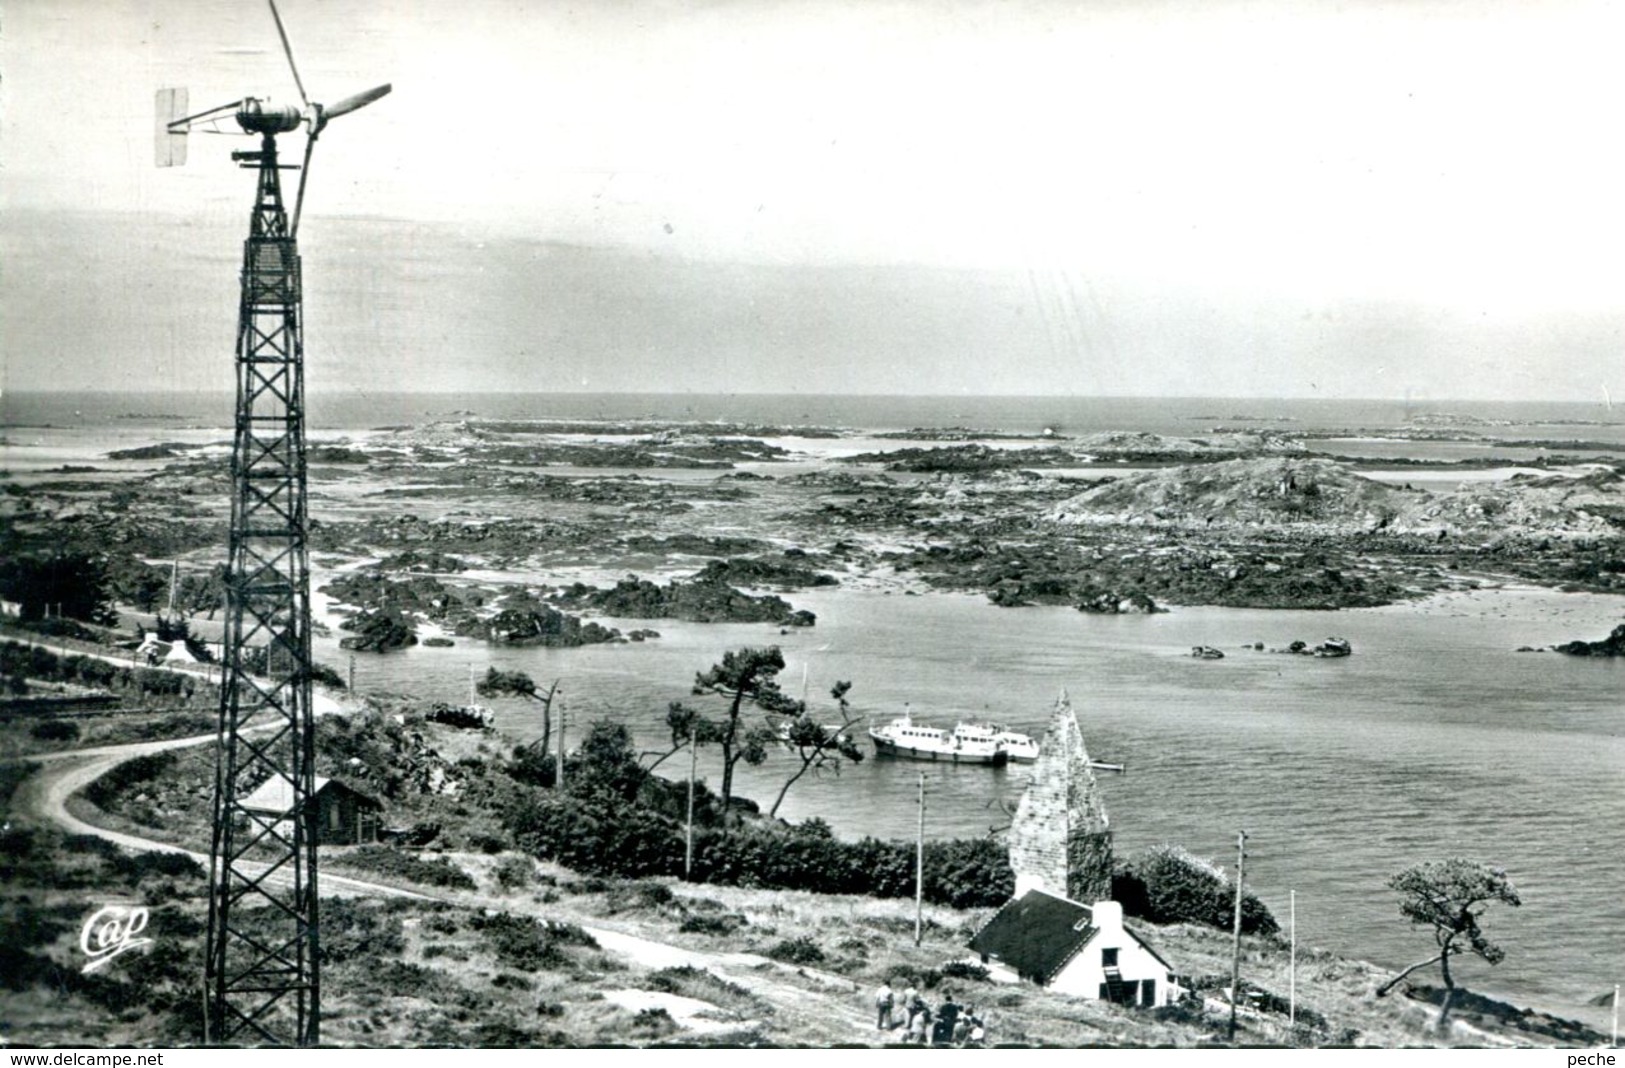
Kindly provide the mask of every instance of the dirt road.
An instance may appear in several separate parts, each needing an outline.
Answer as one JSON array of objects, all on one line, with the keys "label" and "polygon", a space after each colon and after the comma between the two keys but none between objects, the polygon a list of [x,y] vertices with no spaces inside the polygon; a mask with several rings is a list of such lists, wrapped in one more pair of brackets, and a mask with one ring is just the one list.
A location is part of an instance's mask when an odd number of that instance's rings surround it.
[{"label": "dirt road", "polygon": [[[645,968],[656,969],[686,966],[706,971],[746,989],[774,1006],[775,1029],[787,1030],[797,1042],[833,1044],[872,1040],[873,1021],[854,984],[840,976],[785,965],[754,954],[697,951],[650,939],[626,930],[593,925],[583,927],[606,950]],[[67,800],[120,763],[151,753],[211,743],[215,735],[207,735],[55,753],[30,758],[42,766],[20,786],[12,802],[15,813],[57,825],[71,833],[93,835],[133,851],[185,854],[207,868],[211,858],[185,848],[86,823],[67,811]],[[318,878],[322,896],[403,898],[441,901],[464,908],[489,909],[550,918],[545,907],[529,900],[435,891],[419,892],[323,872]],[[693,1025],[696,1030],[717,1031],[702,1015]],[[286,887],[287,875],[274,872],[269,878]]]}]

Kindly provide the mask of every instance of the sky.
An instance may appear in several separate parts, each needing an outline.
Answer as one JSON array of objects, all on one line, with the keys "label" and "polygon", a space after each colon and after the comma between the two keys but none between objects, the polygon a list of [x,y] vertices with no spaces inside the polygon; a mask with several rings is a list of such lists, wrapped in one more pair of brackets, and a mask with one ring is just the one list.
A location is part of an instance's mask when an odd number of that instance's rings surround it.
[{"label": "sky", "polygon": [[[283,18],[310,97],[327,103],[387,80],[393,94],[328,126],[316,151],[302,233],[311,389],[1179,395],[1600,401],[1625,394],[1625,140],[1619,133],[1624,72],[1613,54],[1625,17],[1612,3],[1364,2],[853,0],[538,3],[521,0],[281,0]],[[0,11],[0,366],[4,389],[230,389],[237,267],[254,185],[228,158],[249,139],[193,133],[184,169],[153,166],[154,90],[185,85],[194,111],[249,95],[299,101],[264,0],[8,0]],[[303,152],[302,135],[284,136],[284,155]]]}]

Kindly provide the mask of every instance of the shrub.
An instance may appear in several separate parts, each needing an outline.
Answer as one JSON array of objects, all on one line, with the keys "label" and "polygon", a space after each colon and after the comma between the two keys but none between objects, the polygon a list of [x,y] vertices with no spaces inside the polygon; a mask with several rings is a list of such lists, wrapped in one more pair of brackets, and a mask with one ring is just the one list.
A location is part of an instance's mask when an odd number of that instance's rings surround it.
[{"label": "shrub", "polygon": [[505,813],[506,826],[519,844],[541,857],[556,860],[570,868],[589,874],[640,878],[657,875],[677,875],[682,869],[683,841],[675,823],[629,805],[571,798],[537,797]]},{"label": "shrub", "polygon": [[[1211,862],[1197,858],[1177,846],[1165,845],[1149,848],[1138,856],[1113,878],[1113,898],[1122,903],[1125,913],[1155,923],[1194,923],[1226,930],[1233,926],[1234,885],[1224,872]],[[1251,892],[1243,892],[1242,929],[1244,933],[1267,935],[1278,933],[1279,927],[1269,911]]]},{"label": "shrub", "polygon": [[34,725],[29,732],[34,739],[44,741],[77,741],[82,734],[78,724],[68,720],[45,720]]},{"label": "shrub", "polygon": [[323,964],[333,964],[354,959],[376,960],[397,955],[405,948],[399,922],[380,908],[363,905],[358,899],[334,898],[322,902],[320,915],[321,929],[320,953]]},{"label": "shrub", "polygon": [[568,966],[570,962],[563,949],[572,946],[596,948],[596,940],[579,927],[568,923],[540,921],[507,913],[474,916],[470,924],[489,944],[500,963],[520,972],[557,969]]},{"label": "shrub", "polygon": [[605,904],[606,911],[613,913],[635,909],[660,910],[670,907],[675,899],[670,888],[663,883],[640,881],[612,889]]},{"label": "shrub", "polygon": [[[914,894],[914,844],[872,839],[846,843],[834,837],[826,823],[815,820],[794,827],[758,822],[728,830],[717,827],[696,827],[694,876],[699,882],[830,893],[861,893],[883,897],[905,897]],[[601,794],[595,798],[536,796],[504,813],[505,825],[523,848],[587,874],[631,878],[680,874],[683,866],[682,824],[641,807],[608,800]],[[988,840],[954,840],[926,845],[924,895],[929,902],[960,908],[989,907],[1008,901],[1014,886],[1004,846]]]},{"label": "shrub", "polygon": [[820,963],[826,959],[822,950],[816,943],[806,936],[798,937],[782,941],[767,950],[766,954],[769,958],[786,963],[803,965]]},{"label": "shrub", "polygon": [[137,881],[148,875],[191,880],[201,883],[207,875],[206,869],[197,861],[184,853],[174,852],[148,852],[132,855],[117,855],[111,858],[116,870],[127,875]]},{"label": "shrub", "polygon": [[641,1039],[650,1039],[659,1038],[673,1033],[679,1028],[666,1009],[658,1007],[640,1009],[633,1018],[629,1030],[632,1036]]},{"label": "shrub", "polygon": [[942,977],[946,978],[968,980],[980,982],[988,981],[990,976],[989,969],[978,963],[966,961],[950,961],[942,966],[940,970]]},{"label": "shrub", "polygon": [[443,858],[430,861],[408,853],[404,853],[387,846],[368,845],[360,847],[345,858],[345,864],[351,868],[367,873],[456,890],[475,890],[477,884],[467,873]]},{"label": "shrub", "polygon": [[679,926],[680,932],[725,936],[733,934],[749,923],[742,914],[729,913],[721,915],[689,915],[684,917]]},{"label": "shrub", "polygon": [[494,872],[497,883],[507,891],[528,886],[534,879],[534,865],[527,857],[505,857],[497,865]]},{"label": "shrub", "polygon": [[138,757],[117,765],[85,788],[85,796],[98,807],[109,810],[119,802],[124,794],[143,784],[159,781],[170,774],[177,759],[173,752],[162,751]]}]

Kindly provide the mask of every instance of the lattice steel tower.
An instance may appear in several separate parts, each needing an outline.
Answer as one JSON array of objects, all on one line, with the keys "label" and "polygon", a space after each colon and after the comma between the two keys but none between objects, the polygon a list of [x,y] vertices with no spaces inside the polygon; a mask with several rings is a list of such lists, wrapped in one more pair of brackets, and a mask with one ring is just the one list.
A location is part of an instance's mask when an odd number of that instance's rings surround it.
[{"label": "lattice steel tower", "polygon": [[[326,122],[388,94],[388,84],[325,107],[307,100],[274,1],[271,7],[304,107],[273,107],[253,97],[189,116],[183,89],[158,93],[158,164],[184,164],[187,132],[217,124],[229,114],[244,133],[260,135],[260,150],[231,154],[242,166],[257,171],[257,190],[243,257],[236,351],[236,398],[231,515],[211,865],[211,891],[205,966],[205,1043],[316,1045],[321,1033],[314,731],[312,704],[301,267],[295,238],[314,145]],[[277,135],[308,127],[302,168],[278,163]],[[302,171],[291,221],[282,195],[281,171]]]},{"label": "lattice steel tower", "polygon": [[[209,1039],[228,1042],[246,1031],[263,1040],[314,1044],[319,1038],[318,904],[312,707],[300,261],[282,200],[275,137],[266,133],[259,153],[234,153],[259,169],[258,189],[243,260],[236,358],[236,414],[232,467],[233,489],[215,803],[206,986],[209,998]],[[265,723],[265,733],[244,734],[245,726]]]}]

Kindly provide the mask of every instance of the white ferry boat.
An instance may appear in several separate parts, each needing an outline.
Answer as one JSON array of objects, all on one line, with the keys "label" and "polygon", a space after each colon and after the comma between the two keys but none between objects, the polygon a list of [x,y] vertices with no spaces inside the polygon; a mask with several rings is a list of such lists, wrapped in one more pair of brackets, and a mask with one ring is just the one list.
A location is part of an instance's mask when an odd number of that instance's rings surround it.
[{"label": "white ferry boat", "polygon": [[1010,762],[1021,763],[1031,763],[1037,760],[1039,753],[1039,742],[1029,736],[1008,730],[1000,730],[996,739],[999,745],[1004,749]]},{"label": "white ferry boat", "polygon": [[907,759],[975,764],[1001,765],[1011,761],[1031,762],[1037,759],[1038,744],[1029,736],[1006,730],[996,725],[960,722],[950,731],[917,723],[906,713],[883,727],[870,727],[869,733],[877,754]]}]

